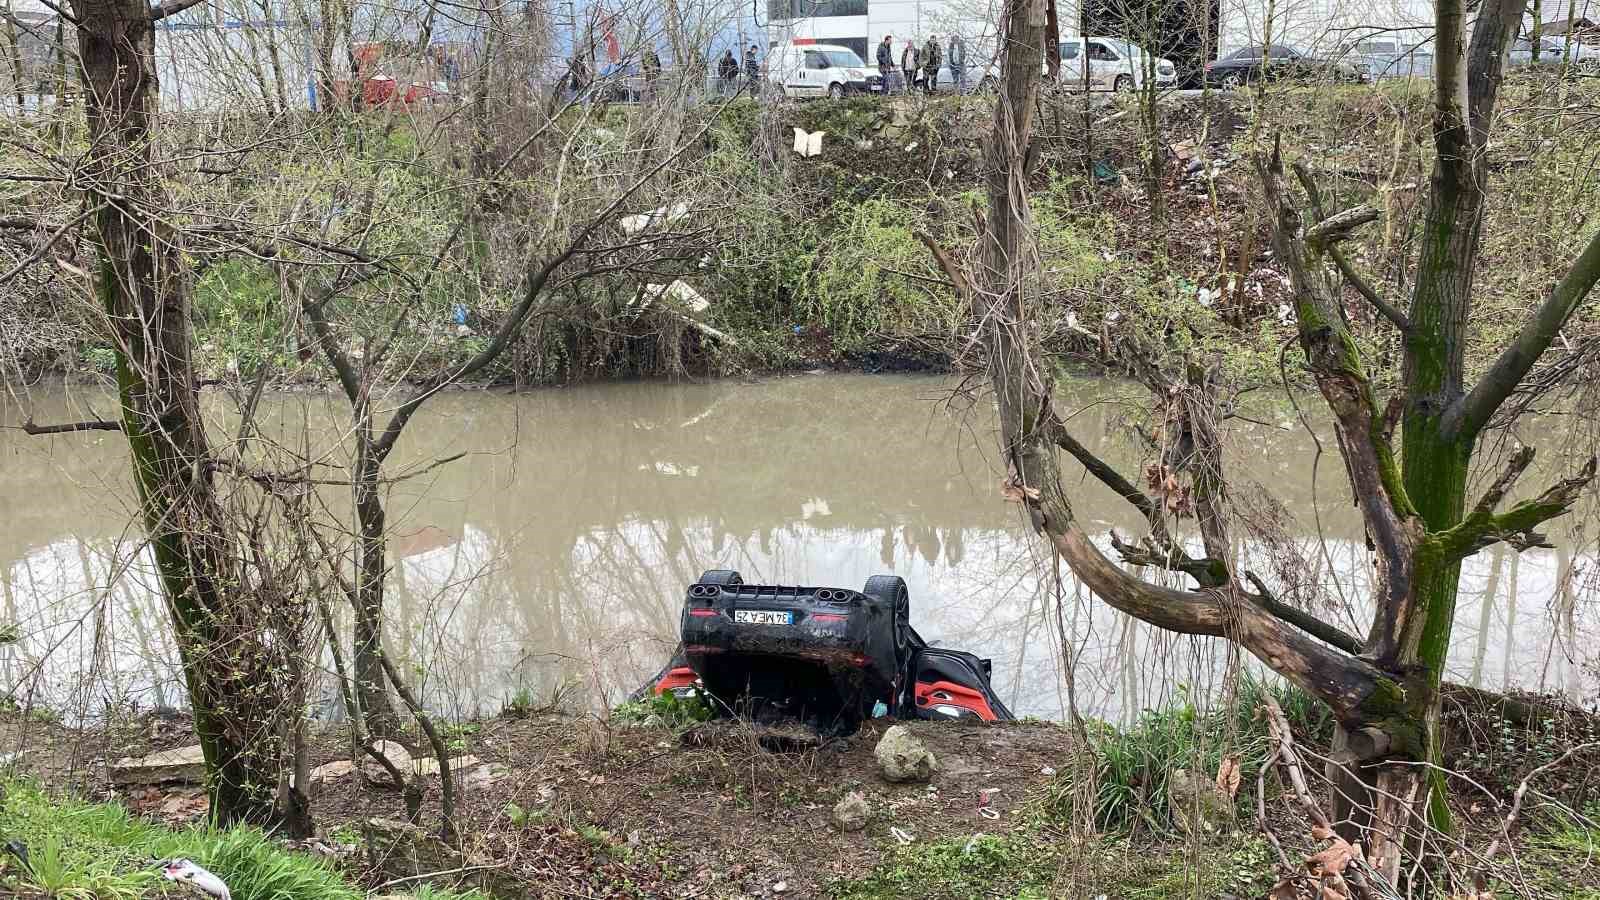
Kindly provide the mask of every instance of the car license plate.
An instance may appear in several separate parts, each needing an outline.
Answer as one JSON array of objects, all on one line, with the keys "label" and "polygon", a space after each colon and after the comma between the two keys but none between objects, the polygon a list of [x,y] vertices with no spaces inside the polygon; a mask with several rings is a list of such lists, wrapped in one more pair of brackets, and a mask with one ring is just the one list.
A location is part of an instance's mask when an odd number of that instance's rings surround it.
[{"label": "car license plate", "polygon": [[739,624],[764,625],[792,625],[792,613],[785,611],[757,610],[734,610],[734,621]]}]

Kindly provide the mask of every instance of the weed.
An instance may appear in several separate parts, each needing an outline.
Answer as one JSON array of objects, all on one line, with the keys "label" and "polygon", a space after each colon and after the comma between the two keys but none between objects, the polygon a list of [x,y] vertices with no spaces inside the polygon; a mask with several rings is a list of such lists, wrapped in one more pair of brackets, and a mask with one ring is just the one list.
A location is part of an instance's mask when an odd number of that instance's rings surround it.
[{"label": "weed", "polygon": [[[1092,723],[1091,734],[1097,763],[1094,820],[1098,828],[1116,831],[1142,824],[1159,833],[1173,826],[1171,804],[1174,773],[1184,770],[1203,780],[1211,778],[1227,754],[1239,755],[1243,780],[1252,781],[1265,761],[1268,740],[1264,721],[1256,715],[1268,693],[1275,698],[1297,732],[1313,742],[1324,743],[1331,731],[1331,717],[1315,699],[1286,684],[1249,678],[1243,679],[1233,708],[1201,711],[1187,701],[1162,710],[1147,710],[1131,728],[1120,729],[1105,723]],[[1076,793],[1066,773],[1052,784],[1048,810],[1062,820],[1070,818]],[[1232,734],[1232,744],[1222,739]]]},{"label": "weed", "polygon": [[885,900],[906,897],[924,898],[1013,896],[1046,897],[1055,873],[1057,859],[1049,843],[1039,835],[1020,831],[998,836],[984,834],[901,847],[892,852],[887,860],[864,879],[833,884],[830,891],[837,900]]},{"label": "weed", "polygon": [[[326,860],[289,851],[257,829],[242,827],[225,830],[198,828],[175,831],[131,818],[124,808],[115,804],[94,804],[48,795],[28,781],[7,781],[0,792],[0,821],[4,821],[6,834],[29,848],[30,873],[15,868],[0,871],[0,895],[8,895],[13,887],[69,900],[129,900],[162,895],[168,885],[161,877],[157,860],[188,858],[219,876],[239,900],[290,898],[297,900],[361,900],[362,892],[346,884]],[[461,896],[435,893],[436,898]]]},{"label": "weed", "polygon": [[612,710],[612,719],[625,724],[660,725],[675,730],[709,720],[713,712],[703,696],[697,692],[681,697],[669,691],[649,698],[625,702]]}]

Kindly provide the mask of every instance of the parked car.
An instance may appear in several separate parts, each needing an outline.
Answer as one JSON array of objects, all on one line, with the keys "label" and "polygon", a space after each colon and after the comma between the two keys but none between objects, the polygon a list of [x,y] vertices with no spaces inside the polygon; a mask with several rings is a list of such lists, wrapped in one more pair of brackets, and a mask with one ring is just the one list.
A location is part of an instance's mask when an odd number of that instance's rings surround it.
[{"label": "parked car", "polygon": [[781,87],[786,96],[795,98],[814,97],[841,98],[849,93],[878,92],[882,90],[881,77],[875,69],[870,69],[853,50],[845,46],[814,43],[790,43],[773,48],[767,59],[767,79]]},{"label": "parked car", "polygon": [[1433,56],[1430,48],[1424,44],[1407,45],[1392,39],[1375,39],[1356,42],[1341,48],[1337,59],[1372,80],[1400,78],[1431,78],[1433,69]]},{"label": "parked car", "polygon": [[[1581,74],[1600,73],[1600,49],[1578,42],[1573,42],[1569,47],[1563,37],[1551,38],[1539,38],[1540,52],[1537,64],[1540,68],[1561,66],[1569,60],[1573,70]],[[1535,65],[1532,51],[1533,43],[1531,38],[1520,38],[1513,41],[1507,51],[1506,64],[1508,68],[1526,68]]]},{"label": "parked car", "polygon": [[1143,88],[1149,69],[1153,68],[1154,82],[1158,88],[1176,88],[1178,75],[1174,63],[1164,58],[1148,59],[1151,55],[1135,44],[1118,38],[1092,37],[1065,40],[1058,45],[1060,64],[1059,84],[1071,90],[1108,90],[1122,92]]},{"label": "parked car", "polygon": [[[1145,84],[1148,54],[1139,45],[1117,38],[1092,36],[1087,38],[1070,38],[1058,43],[1060,66],[1058,84],[1069,90],[1102,90],[1122,92],[1138,89]],[[1154,82],[1159,89],[1177,88],[1178,76],[1175,64],[1169,59],[1154,58]],[[983,89],[991,88],[998,80],[998,63],[990,63],[975,80],[969,69],[967,80],[969,85],[976,83]],[[947,69],[941,69],[939,90],[953,89],[953,84],[946,85],[946,80],[951,78]],[[1048,76],[1048,64],[1041,64],[1041,74]]]},{"label": "parked car", "polygon": [[1368,80],[1366,75],[1349,64],[1312,55],[1292,46],[1282,45],[1255,45],[1241,48],[1225,57],[1208,63],[1204,69],[1207,84],[1226,89],[1236,88],[1261,80],[1327,80],[1356,82]]}]

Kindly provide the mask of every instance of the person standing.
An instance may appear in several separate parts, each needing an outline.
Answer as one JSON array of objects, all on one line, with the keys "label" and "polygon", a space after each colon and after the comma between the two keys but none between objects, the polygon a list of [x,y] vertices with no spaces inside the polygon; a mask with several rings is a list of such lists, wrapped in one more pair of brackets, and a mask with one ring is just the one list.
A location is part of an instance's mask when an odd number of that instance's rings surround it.
[{"label": "person standing", "polygon": [[900,62],[902,71],[905,81],[905,89],[907,93],[911,92],[915,86],[918,69],[919,51],[913,40],[908,39],[902,52]]},{"label": "person standing", "polygon": [[728,97],[733,95],[739,71],[739,65],[731,49],[727,49],[718,64],[719,91],[721,96]]},{"label": "person standing", "polygon": [[653,47],[647,47],[643,54],[641,63],[645,92],[648,97],[652,99],[656,96],[656,86],[662,66],[661,60]]},{"label": "person standing", "polygon": [[924,88],[927,94],[931,95],[935,93],[938,80],[938,75],[941,62],[941,46],[936,34],[930,34],[923,51],[922,60],[924,75]]},{"label": "person standing", "polygon": [[583,97],[584,93],[590,82],[589,69],[582,55],[578,54],[571,58],[567,75],[567,87],[573,100]]},{"label": "person standing", "polygon": [[746,52],[744,63],[744,69],[751,97],[760,98],[760,73],[759,48],[757,44],[751,44]]},{"label": "person standing", "polygon": [[882,94],[887,97],[892,91],[892,77],[894,73],[894,64],[892,44],[892,35],[886,34],[877,48],[876,59],[882,81]]},{"label": "person standing", "polygon": [[949,40],[947,54],[947,61],[952,74],[955,89],[958,95],[965,93],[965,52],[964,41],[958,33],[953,33]]}]

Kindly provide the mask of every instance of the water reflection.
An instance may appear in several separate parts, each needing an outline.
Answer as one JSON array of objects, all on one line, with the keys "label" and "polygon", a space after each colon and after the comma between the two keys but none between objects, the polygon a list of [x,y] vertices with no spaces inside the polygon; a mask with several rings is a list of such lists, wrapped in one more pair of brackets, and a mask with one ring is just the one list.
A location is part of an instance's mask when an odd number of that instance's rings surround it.
[{"label": "water reflection", "polygon": [[[612,384],[513,395],[473,392],[437,397],[406,433],[393,462],[403,468],[467,450],[475,454],[396,486],[390,497],[394,555],[391,635],[428,675],[423,690],[431,705],[452,716],[493,709],[518,687],[546,697],[567,685],[593,705],[616,699],[656,669],[672,645],[682,588],[706,568],[737,568],[751,581],[855,586],[878,572],[894,571],[911,584],[914,623],[927,638],[993,657],[997,689],[1017,714],[1056,718],[1066,714],[1062,659],[1076,660],[1079,707],[1088,715],[1121,718],[1184,691],[1204,696],[1220,680],[1225,650],[1217,641],[1169,635],[1139,625],[1091,600],[1067,574],[1062,585],[1017,513],[998,498],[991,415],[984,407],[957,415],[946,408],[950,386],[939,379],[831,375],[698,385]],[[0,648],[0,687],[92,714],[105,703],[175,704],[183,697],[170,640],[128,514],[125,450],[116,436],[28,437],[2,430],[0,492],[9,513],[0,526],[0,622],[17,622],[22,640]],[[1521,686],[1593,694],[1576,648],[1595,646],[1600,622],[1567,552],[1494,553],[1470,561],[1459,608],[1451,677],[1490,687]],[[1325,460],[1313,495],[1310,442],[1301,430],[1267,422],[1242,433],[1229,465],[1272,489],[1293,514],[1286,531],[1321,613],[1355,630],[1370,566],[1337,464]],[[337,448],[345,409],[334,397],[286,395],[275,398],[269,431]],[[1113,459],[1129,460],[1126,440],[1108,436],[1123,409],[1116,384],[1088,380],[1068,385],[1082,436]],[[1079,509],[1096,532],[1139,533],[1138,520],[1122,502],[1087,480],[1077,489]],[[65,419],[90,396],[58,387],[32,390],[25,410],[7,406],[3,421]],[[1262,572],[1274,570],[1265,548],[1248,548]]]}]

